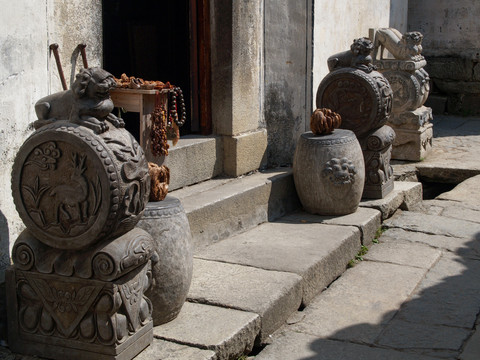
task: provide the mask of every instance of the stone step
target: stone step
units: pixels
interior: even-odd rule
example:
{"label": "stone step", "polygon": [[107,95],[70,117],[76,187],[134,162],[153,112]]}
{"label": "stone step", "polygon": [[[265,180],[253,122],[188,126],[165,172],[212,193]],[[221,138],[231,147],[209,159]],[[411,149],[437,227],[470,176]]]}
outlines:
{"label": "stone step", "polygon": [[179,198],[182,203],[188,218],[193,239],[193,247],[197,250],[241,232],[245,231],[265,222],[274,220],[301,207],[295,190],[291,168],[279,168],[255,173],[250,175],[232,179],[215,179],[184,188],[171,192],[172,196]]}
{"label": "stone step", "polygon": [[140,355],[140,360],[149,356],[168,359],[235,359],[251,350],[253,346],[267,343],[271,335],[302,307],[310,303],[315,296],[326,288],[347,269],[347,265],[359,251],[362,245],[370,246],[383,219],[387,218],[399,207],[406,209],[421,200],[421,183],[395,183],[394,191],[382,200],[363,200],[356,213],[343,216],[318,216],[303,212],[296,196],[291,169],[282,168],[233,179],[216,179],[178,190],[170,194],[180,199],[189,219],[195,247],[193,278],[187,301],[176,320],[154,328],[155,344]]}
{"label": "stone step", "polygon": [[[171,322],[154,328],[154,347],[148,351],[160,358],[187,359],[184,355],[203,350],[197,356],[201,359],[235,359],[251,350],[253,346],[267,343],[274,332],[286,323],[297,310],[307,305],[347,269],[347,265],[359,251],[362,245],[370,245],[381,225],[382,218],[387,218],[395,207],[408,207],[421,200],[421,184],[417,183],[396,184],[393,194],[382,200],[363,201],[356,213],[337,217],[312,215],[299,210],[292,212],[273,221],[266,221],[260,225],[236,234],[221,241],[213,242],[207,247],[198,247],[195,255],[193,277],[187,302],[178,317]],[[227,184],[236,188],[245,188],[247,192],[260,187],[251,185],[261,179],[267,179],[274,174],[272,187],[277,188],[274,180],[286,182],[291,173],[285,170],[280,172],[271,172],[267,175],[247,177],[235,181],[235,186],[228,180],[218,180],[200,185],[208,192],[215,191]],[[183,200],[187,214],[193,211],[202,212],[202,207],[195,208],[192,200],[196,192],[187,187]],[[178,351],[179,357],[174,357],[160,350],[164,343],[181,346]],[[205,200],[206,206],[225,208],[223,204],[210,204]],[[200,191],[197,196],[209,198]],[[212,357],[208,350],[214,351],[216,357]],[[268,196],[279,199],[278,194]]]}

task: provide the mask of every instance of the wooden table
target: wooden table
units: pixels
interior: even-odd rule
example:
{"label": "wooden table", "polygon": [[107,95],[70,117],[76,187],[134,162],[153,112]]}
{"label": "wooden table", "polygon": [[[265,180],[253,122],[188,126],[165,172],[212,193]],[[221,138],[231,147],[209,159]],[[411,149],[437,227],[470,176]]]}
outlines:
{"label": "wooden table", "polygon": [[151,120],[151,115],[155,107],[155,96],[158,92],[162,95],[160,98],[161,104],[167,106],[169,90],[155,90],[129,89],[118,88],[116,89],[110,90],[110,95],[115,107],[119,107],[130,112],[138,112],[140,116],[139,139],[140,144],[145,150],[149,149]]}

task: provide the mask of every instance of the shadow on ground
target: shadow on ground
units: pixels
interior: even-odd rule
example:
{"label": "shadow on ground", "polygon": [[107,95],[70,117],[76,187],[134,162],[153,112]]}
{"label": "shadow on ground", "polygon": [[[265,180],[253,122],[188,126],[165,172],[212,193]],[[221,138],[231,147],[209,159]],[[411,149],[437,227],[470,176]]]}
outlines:
{"label": "shadow on ground", "polygon": [[[445,252],[436,265],[432,267],[418,287],[414,296],[403,304],[399,311],[386,313],[379,325],[363,323],[343,329],[330,336],[328,340],[318,339],[310,343],[310,349],[316,354],[300,360],[327,360],[340,359],[344,360],[375,359],[396,359],[400,360],[413,359],[444,358],[455,359],[463,349],[465,342],[470,337],[475,326],[480,307],[480,257],[477,250],[480,240],[480,232],[477,232],[472,240],[455,252]],[[355,343],[351,340],[365,333],[369,334],[378,333],[374,341],[365,343]],[[446,273],[457,273],[453,276],[445,276]],[[371,281],[375,280],[374,273]]]}

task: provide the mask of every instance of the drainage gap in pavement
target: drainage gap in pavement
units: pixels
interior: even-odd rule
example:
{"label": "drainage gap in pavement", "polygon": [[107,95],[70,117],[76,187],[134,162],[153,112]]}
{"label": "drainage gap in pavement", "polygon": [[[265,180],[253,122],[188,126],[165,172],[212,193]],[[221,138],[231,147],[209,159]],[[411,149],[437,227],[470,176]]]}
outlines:
{"label": "drainage gap in pavement", "polygon": [[453,183],[443,183],[427,182],[423,182],[422,180],[423,192],[423,200],[430,200],[445,192],[447,192],[453,189],[457,184]]}

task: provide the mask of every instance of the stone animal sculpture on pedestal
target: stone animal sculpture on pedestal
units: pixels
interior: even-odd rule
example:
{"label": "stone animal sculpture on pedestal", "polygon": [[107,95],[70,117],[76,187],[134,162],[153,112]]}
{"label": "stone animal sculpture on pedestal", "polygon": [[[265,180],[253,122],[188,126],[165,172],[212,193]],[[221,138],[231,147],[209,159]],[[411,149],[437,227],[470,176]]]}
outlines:
{"label": "stone animal sculpture on pedestal", "polygon": [[120,118],[111,113],[114,107],[109,91],[117,85],[112,74],[98,67],[83,69],[76,75],[76,79],[72,85],[71,89],[49,95],[39,100],[35,105],[35,111],[39,119],[33,123],[36,130],[57,120],[67,120],[89,128],[98,133],[102,133],[108,130],[108,126],[105,122],[106,119],[117,128],[124,127],[124,121]]}
{"label": "stone animal sculpture on pedestal", "polygon": [[327,64],[330,71],[341,68],[349,67],[356,68],[360,69],[368,73],[376,68],[372,65],[372,60],[371,53],[373,49],[373,44],[369,39],[365,38],[360,38],[354,40],[349,50],[330,56],[327,60]]}
{"label": "stone animal sculpture on pedestal", "polygon": [[377,52],[380,47],[380,58],[383,59],[384,50],[387,49],[396,59],[403,60],[419,60],[423,59],[421,42],[422,42],[423,36],[420,32],[416,31],[412,32],[408,32],[402,35],[399,31],[393,28],[382,28],[375,31],[374,47],[375,49],[374,58],[377,58]]}

